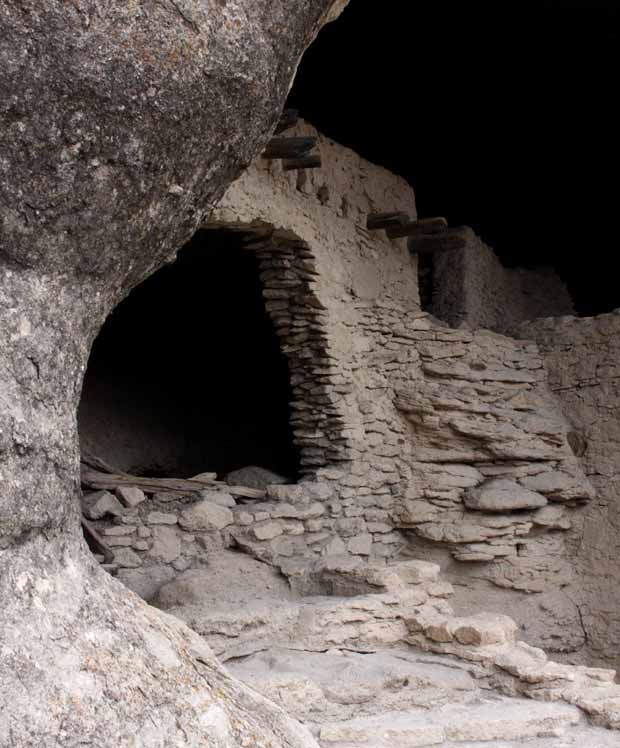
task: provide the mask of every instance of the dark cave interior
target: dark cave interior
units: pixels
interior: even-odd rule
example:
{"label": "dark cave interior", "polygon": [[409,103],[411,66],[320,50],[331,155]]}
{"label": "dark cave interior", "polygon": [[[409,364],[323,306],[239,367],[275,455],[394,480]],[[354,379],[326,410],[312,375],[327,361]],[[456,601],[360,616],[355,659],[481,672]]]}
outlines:
{"label": "dark cave interior", "polygon": [[293,480],[297,477],[299,459],[289,423],[291,391],[287,363],[264,307],[257,259],[252,253],[241,249],[234,232],[201,230],[180,252],[176,262],[162,269],[135,288],[108,318],[91,351],[78,416],[82,453],[99,457],[115,468],[152,477],[189,477],[201,472],[217,472],[220,477],[230,471],[251,464],[274,470]]}
{"label": "dark cave interior", "polygon": [[620,294],[615,274],[617,237],[616,214],[619,201],[620,115],[617,99],[620,46],[618,42],[619,2],[588,0],[548,0],[509,2],[429,0],[422,2],[352,0],[339,20],[325,28],[303,58],[288,104],[328,136],[406,178],[416,191],[419,216],[445,215],[451,225],[469,224],[489,244],[507,267],[553,267],[567,283],[579,315],[601,314],[620,306]]}

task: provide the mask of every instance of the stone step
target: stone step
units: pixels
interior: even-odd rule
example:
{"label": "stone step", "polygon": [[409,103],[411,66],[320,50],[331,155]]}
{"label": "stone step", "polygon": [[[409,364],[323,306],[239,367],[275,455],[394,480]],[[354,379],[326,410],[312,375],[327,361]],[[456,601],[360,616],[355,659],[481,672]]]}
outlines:
{"label": "stone step", "polygon": [[[431,748],[618,748],[617,734],[601,728],[585,728],[581,730],[574,730],[562,737],[547,737],[513,741],[514,740],[462,742],[456,743],[450,741],[436,744]],[[344,743],[338,744],[337,748],[386,748],[390,748],[385,742],[379,743]]]}
{"label": "stone step", "polygon": [[[572,730],[567,735],[560,737],[548,737],[514,741],[499,741],[469,742],[456,744],[451,742],[441,744],[435,748],[487,748],[618,748],[617,734],[603,728],[585,728],[581,730]],[[372,748],[383,748],[383,746],[375,746]]]}
{"label": "stone step", "polygon": [[414,710],[406,712],[391,712],[321,725],[317,732],[322,748],[405,748],[423,748],[427,746],[454,745],[476,742],[489,745],[490,741],[520,741],[538,738],[559,738],[583,719],[578,709],[569,705],[536,702],[518,699],[496,699],[474,704],[451,706],[429,710]]}

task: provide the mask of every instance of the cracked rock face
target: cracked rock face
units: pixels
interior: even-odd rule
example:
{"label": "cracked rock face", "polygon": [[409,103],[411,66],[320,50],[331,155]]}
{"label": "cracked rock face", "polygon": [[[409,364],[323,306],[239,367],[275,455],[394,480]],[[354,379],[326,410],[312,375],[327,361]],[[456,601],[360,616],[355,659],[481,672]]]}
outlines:
{"label": "cracked rock face", "polygon": [[76,2],[8,0],[0,8],[0,426],[0,714],[0,746],[69,746],[79,740],[93,746],[170,745],[312,745],[312,741],[267,704],[257,707],[204,654],[200,665],[192,654],[192,634],[144,608],[126,591],[89,564],[78,530],[78,455],[75,413],[90,345],[107,314],[138,282],[174,256],[230,182],[262,148],[278,116],[300,56],[334,8],[331,0],[183,0],[147,3],[80,0]]}

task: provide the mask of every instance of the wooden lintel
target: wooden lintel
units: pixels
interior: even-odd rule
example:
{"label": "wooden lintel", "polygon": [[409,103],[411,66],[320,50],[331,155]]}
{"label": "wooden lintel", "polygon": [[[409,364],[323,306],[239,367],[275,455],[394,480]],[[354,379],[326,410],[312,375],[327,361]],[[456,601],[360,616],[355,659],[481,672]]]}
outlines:
{"label": "wooden lintel", "polygon": [[467,244],[467,235],[468,231],[466,227],[445,230],[442,234],[428,235],[419,235],[410,238],[408,242],[408,249],[413,254],[428,254],[442,251],[463,249]]}
{"label": "wooden lintel", "polygon": [[368,215],[366,227],[369,230],[375,230],[386,229],[393,226],[400,226],[409,223],[409,216],[403,212],[384,212],[382,213],[375,213]]}
{"label": "wooden lintel", "polygon": [[272,160],[277,159],[299,159],[310,154],[310,153],[317,143],[317,138],[309,136],[307,137],[277,137],[271,139],[262,155],[264,159]]}
{"label": "wooden lintel", "polygon": [[303,169],[321,168],[322,164],[321,156],[317,154],[313,154],[300,158],[296,158],[283,160],[283,170],[287,171]]}
{"label": "wooden lintel", "polygon": [[387,228],[386,232],[389,238],[411,237],[421,235],[435,235],[444,232],[448,226],[446,219],[441,216],[436,218],[430,218],[413,221],[400,225],[393,225]]}
{"label": "wooden lintel", "polygon": [[280,134],[293,127],[298,123],[299,117],[299,112],[295,109],[285,109],[280,116],[279,121],[276,127],[275,132],[276,135]]}

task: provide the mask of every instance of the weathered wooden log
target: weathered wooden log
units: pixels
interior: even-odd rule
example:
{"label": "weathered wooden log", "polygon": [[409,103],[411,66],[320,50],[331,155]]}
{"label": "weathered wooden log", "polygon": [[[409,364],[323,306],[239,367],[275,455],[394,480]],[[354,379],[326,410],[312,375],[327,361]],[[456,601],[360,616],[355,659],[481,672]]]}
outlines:
{"label": "weathered wooden log", "polygon": [[306,137],[277,137],[271,139],[262,155],[263,158],[271,160],[278,159],[298,159],[302,158],[310,153],[317,143],[317,137],[308,136]]}
{"label": "weathered wooden log", "polygon": [[295,109],[290,108],[284,110],[281,115],[275,130],[275,134],[278,135],[293,127],[298,123],[299,117],[299,112]]}
{"label": "weathered wooden log", "polygon": [[446,230],[448,226],[447,220],[441,216],[436,218],[430,218],[413,221],[400,225],[396,224],[387,228],[386,232],[389,238],[395,238],[408,237],[420,235],[433,235],[438,234]]}
{"label": "weathered wooden log", "polygon": [[82,516],[81,518],[81,522],[83,533],[92,552],[102,555],[105,563],[108,564],[112,564],[114,559],[114,554],[111,550],[105,543],[94,527],[87,519]]}
{"label": "weathered wooden log", "polygon": [[151,478],[134,476],[122,473],[111,474],[97,471],[82,465],[81,474],[82,485],[97,490],[113,490],[122,486],[131,486],[139,488],[147,493],[166,492],[184,494],[200,491],[214,485],[214,481],[207,481],[170,478]]}
{"label": "weathered wooden log", "polygon": [[467,245],[468,231],[467,227],[458,227],[460,228],[448,229],[440,234],[430,235],[419,235],[410,238],[408,242],[408,248],[411,254],[429,254],[441,251],[462,249]]}
{"label": "weathered wooden log", "polygon": [[387,229],[394,226],[401,226],[409,222],[409,216],[403,212],[386,212],[382,213],[375,213],[368,215],[366,226],[368,230],[374,230]]}
{"label": "weathered wooden log", "polygon": [[320,168],[322,164],[321,156],[317,154],[313,154],[302,158],[289,159],[283,160],[283,167],[284,171],[304,169]]}
{"label": "weathered wooden log", "polygon": [[125,474],[121,471],[105,461],[98,456],[83,450],[80,456],[80,461],[82,470],[86,466],[100,472],[112,474]]}
{"label": "weathered wooden log", "polygon": [[149,494],[163,492],[182,495],[186,495],[206,489],[220,489],[235,496],[256,499],[265,499],[266,491],[242,486],[229,486],[224,483],[214,480],[167,478],[153,478],[134,476],[124,473],[113,474],[100,472],[82,464],[81,469],[81,481],[83,486],[98,490],[114,490],[119,487],[126,486],[136,487]]}

